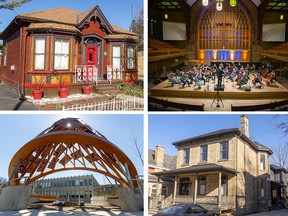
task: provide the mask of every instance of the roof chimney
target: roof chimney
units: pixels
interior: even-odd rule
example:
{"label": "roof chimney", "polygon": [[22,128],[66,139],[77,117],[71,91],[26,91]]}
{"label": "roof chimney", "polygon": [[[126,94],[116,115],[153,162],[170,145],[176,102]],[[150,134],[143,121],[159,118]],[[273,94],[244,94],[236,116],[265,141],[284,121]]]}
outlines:
{"label": "roof chimney", "polygon": [[247,136],[249,139],[249,120],[247,116],[243,114],[242,116],[241,114],[241,132]]}
{"label": "roof chimney", "polygon": [[162,145],[157,145],[155,151],[155,157],[156,165],[160,165],[163,166],[164,160],[164,147],[160,146]]}

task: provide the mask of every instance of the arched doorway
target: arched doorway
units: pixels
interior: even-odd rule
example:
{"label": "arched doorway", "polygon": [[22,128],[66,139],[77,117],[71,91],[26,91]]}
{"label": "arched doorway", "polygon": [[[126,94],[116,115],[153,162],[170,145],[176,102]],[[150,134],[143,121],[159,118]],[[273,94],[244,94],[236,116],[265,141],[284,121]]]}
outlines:
{"label": "arched doorway", "polygon": [[229,1],[223,1],[223,7],[221,11],[216,10],[216,2],[212,3],[202,14],[199,20],[198,27],[198,57],[201,62],[209,63],[212,61],[218,62],[229,61],[233,61],[246,62],[250,60],[249,56],[251,35],[251,29],[249,19],[245,11],[237,3],[237,6],[233,7],[230,6]]}

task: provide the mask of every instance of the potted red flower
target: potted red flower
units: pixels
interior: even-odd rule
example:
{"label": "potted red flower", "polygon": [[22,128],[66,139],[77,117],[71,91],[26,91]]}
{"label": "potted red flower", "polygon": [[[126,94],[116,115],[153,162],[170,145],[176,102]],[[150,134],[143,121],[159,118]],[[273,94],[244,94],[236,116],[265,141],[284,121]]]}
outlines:
{"label": "potted red flower", "polygon": [[81,87],[82,89],[83,94],[85,94],[89,95],[91,92],[92,86],[87,82],[89,81],[85,81],[85,85]]}
{"label": "potted red flower", "polygon": [[39,100],[42,99],[43,95],[43,86],[45,82],[46,79],[45,76],[36,76],[35,73],[33,77],[34,79],[34,85],[35,89],[32,90],[32,95],[35,100]]}
{"label": "potted red flower", "polygon": [[67,98],[69,91],[68,91],[69,89],[63,86],[62,78],[61,74],[57,73],[59,72],[54,69],[54,73],[59,83],[60,87],[58,91],[59,97],[62,98]]}

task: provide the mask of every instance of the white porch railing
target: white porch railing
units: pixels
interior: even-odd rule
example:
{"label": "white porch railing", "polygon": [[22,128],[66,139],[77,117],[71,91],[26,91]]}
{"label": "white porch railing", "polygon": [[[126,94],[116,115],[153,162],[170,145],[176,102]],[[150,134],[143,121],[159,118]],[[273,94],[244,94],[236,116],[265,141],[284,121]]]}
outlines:
{"label": "white porch railing", "polygon": [[173,205],[173,194],[172,194],[169,196],[161,202],[161,209],[165,208],[171,205],[172,203]]}
{"label": "white porch railing", "polygon": [[156,207],[157,207],[157,206],[161,200],[161,196],[159,195],[154,198],[151,198],[149,204],[149,208],[152,209]]}
{"label": "white porch railing", "polygon": [[112,65],[107,65],[107,79],[110,83],[111,85],[112,80],[122,80],[122,76],[121,65],[119,65],[115,67]]}
{"label": "white porch railing", "polygon": [[116,99],[108,101],[84,104],[78,104],[67,106],[63,106],[63,111],[140,111],[144,110],[144,100],[143,98],[135,97],[135,96],[132,98],[130,97],[122,99]]}
{"label": "white porch railing", "polygon": [[76,65],[75,68],[75,82],[81,82],[92,81],[96,83],[97,86],[98,84],[98,68],[94,65]]}

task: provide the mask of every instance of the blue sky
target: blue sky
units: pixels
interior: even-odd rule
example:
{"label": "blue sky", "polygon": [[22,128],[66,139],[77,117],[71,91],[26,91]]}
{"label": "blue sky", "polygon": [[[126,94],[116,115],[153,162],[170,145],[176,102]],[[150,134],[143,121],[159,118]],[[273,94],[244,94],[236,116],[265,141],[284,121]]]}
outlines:
{"label": "blue sky", "polygon": [[[155,114],[150,114],[148,120],[148,130],[149,138],[148,136],[149,149],[155,149],[155,146],[159,144],[165,148],[165,153],[169,155],[177,155],[177,149],[172,144],[173,142],[222,129],[233,128],[240,128],[240,118],[241,114],[189,114],[191,115],[183,114],[174,115],[176,114],[161,114],[163,115]],[[288,120],[288,115],[277,115],[276,119],[274,114],[247,114],[249,121],[250,136],[252,140],[260,142],[270,148],[276,146],[281,142],[283,143],[288,141],[288,136],[282,136],[284,135],[275,128],[275,123]]]}
{"label": "blue sky", "polygon": [[[78,117],[86,123],[102,134],[111,142],[117,146],[129,157],[136,167],[139,175],[143,175],[143,167],[136,155],[135,157],[134,145],[131,140],[134,134],[137,139],[139,144],[143,144],[143,115],[131,114],[86,114],[79,115],[71,114],[10,114],[0,114],[0,144],[1,148],[0,155],[1,160],[0,167],[0,176],[3,177],[8,178],[8,168],[10,161],[16,152],[24,145],[44,130],[52,125],[56,121],[62,118],[69,117]],[[48,176],[45,178],[53,177],[70,176],[86,174],[90,174],[92,172],[80,171],[60,172]],[[100,184],[108,183],[104,176],[100,174],[93,173]]]}
{"label": "blue sky", "polygon": [[[0,12],[0,22],[2,22],[0,25],[0,32],[4,30],[7,27],[17,14],[27,13],[40,10],[44,10],[56,7],[65,7],[70,8],[76,10],[80,12],[84,12],[89,9],[97,5],[98,5],[110,23],[125,29],[129,30],[131,22],[131,16],[134,17],[136,13],[139,9],[143,7],[143,0],[125,0],[121,1],[117,0],[32,0],[31,2],[24,4],[13,11],[1,9]],[[8,0],[9,3],[11,0]]]}

